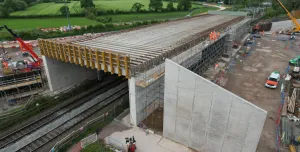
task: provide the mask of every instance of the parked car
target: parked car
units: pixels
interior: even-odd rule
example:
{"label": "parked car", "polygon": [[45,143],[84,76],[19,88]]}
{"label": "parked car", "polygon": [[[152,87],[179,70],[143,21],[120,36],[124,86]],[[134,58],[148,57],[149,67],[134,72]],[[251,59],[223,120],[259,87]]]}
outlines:
{"label": "parked car", "polygon": [[265,82],[265,87],[269,88],[273,88],[273,89],[277,88],[277,86],[280,80],[280,72],[278,71],[273,71],[267,79],[266,84]]}
{"label": "parked car", "polygon": [[294,66],[298,65],[298,62],[300,62],[300,56],[297,57],[289,61],[289,65]]}

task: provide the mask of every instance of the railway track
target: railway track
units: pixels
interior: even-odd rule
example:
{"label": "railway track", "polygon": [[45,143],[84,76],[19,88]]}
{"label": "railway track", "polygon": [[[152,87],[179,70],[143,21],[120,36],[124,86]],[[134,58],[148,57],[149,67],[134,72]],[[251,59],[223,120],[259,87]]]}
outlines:
{"label": "railway track", "polygon": [[17,151],[18,152],[29,152],[38,151],[38,149],[49,142],[57,137],[61,134],[68,130],[73,126],[87,118],[95,113],[99,110],[108,105],[114,101],[122,97],[127,94],[128,94],[128,87],[126,86],[121,89],[117,91],[110,96],[108,96],[99,103],[86,110],[73,118],[69,120],[53,130],[35,140]]}
{"label": "railway track", "polygon": [[[13,144],[19,140],[35,131],[48,124],[58,119],[64,115],[68,113],[74,109],[81,106],[84,103],[90,100],[96,96],[109,90],[119,85],[125,81],[127,81],[124,79],[120,79],[116,81],[110,81],[106,83],[102,84],[103,88],[94,90],[92,93],[87,96],[83,97],[83,99],[79,100],[76,102],[70,103],[57,110],[50,113],[31,123],[5,136],[0,138],[0,151],[6,147],[12,144]],[[85,116],[89,116],[89,114],[85,114]],[[87,117],[81,116],[82,118],[86,118]],[[51,136],[54,133],[50,133]],[[87,112],[89,113],[93,112],[92,110],[91,112]]]}

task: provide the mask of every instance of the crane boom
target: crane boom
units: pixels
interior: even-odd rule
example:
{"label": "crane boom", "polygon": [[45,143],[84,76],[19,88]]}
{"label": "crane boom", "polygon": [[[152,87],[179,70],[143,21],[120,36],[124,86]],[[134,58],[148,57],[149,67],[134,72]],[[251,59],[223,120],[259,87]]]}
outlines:
{"label": "crane boom", "polygon": [[286,8],[282,3],[280,0],[276,0],[287,13],[287,14],[292,21],[295,25],[296,27],[294,29],[295,32],[299,32],[300,30],[300,25],[297,20]]}
{"label": "crane boom", "polygon": [[40,62],[40,60],[41,60],[33,50],[27,45],[26,44],[21,38],[17,36],[17,34],[12,31],[13,30],[9,28],[5,25],[3,26],[2,27],[1,25],[0,30],[3,28],[4,28],[13,36],[14,36],[15,39],[29,52],[35,61],[36,62]]}

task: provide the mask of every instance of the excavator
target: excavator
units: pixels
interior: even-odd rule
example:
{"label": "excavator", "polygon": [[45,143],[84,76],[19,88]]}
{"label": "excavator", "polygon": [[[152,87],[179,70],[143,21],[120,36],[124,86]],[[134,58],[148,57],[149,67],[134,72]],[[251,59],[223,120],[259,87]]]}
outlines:
{"label": "excavator", "polygon": [[[27,63],[27,68],[26,68],[27,70],[25,71],[30,71],[34,69],[40,69],[40,65],[42,64],[42,59],[39,58],[37,54],[33,51],[32,47],[31,47],[24,42],[21,38],[17,36],[17,34],[13,32],[13,30],[9,28],[6,25],[0,26],[0,30],[5,29],[17,40],[22,48],[21,48],[23,52],[25,50],[29,52],[31,59],[32,57],[33,62]],[[9,64],[5,63],[3,64],[7,65]],[[18,61],[17,65],[19,63]],[[23,61],[22,64],[24,64]],[[31,70],[28,70],[29,69]]]}
{"label": "excavator", "polygon": [[297,20],[286,8],[282,3],[280,0],[276,0],[280,5],[286,12],[289,18],[291,19],[295,26],[291,32],[298,33],[300,32],[300,25]]}

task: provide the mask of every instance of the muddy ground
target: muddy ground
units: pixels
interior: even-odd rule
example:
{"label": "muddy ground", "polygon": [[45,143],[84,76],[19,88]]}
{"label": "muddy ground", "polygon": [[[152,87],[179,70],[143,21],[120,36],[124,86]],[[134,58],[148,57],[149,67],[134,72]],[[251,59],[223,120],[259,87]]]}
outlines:
{"label": "muddy ground", "polygon": [[277,36],[265,36],[260,39],[257,39],[256,43],[248,57],[242,57],[242,62],[237,62],[229,71],[225,79],[227,80],[223,87],[228,90],[232,92],[262,108],[268,112],[268,114],[259,143],[257,148],[257,152],[272,152],[277,151],[276,148],[275,141],[276,137],[275,132],[275,122],[279,105],[280,105],[280,86],[276,89],[269,89],[264,87],[264,84],[267,78],[273,70],[279,70],[282,77],[285,73],[285,69],[287,68],[289,60],[300,54],[300,51],[298,45],[298,41],[294,42],[277,40]]}

